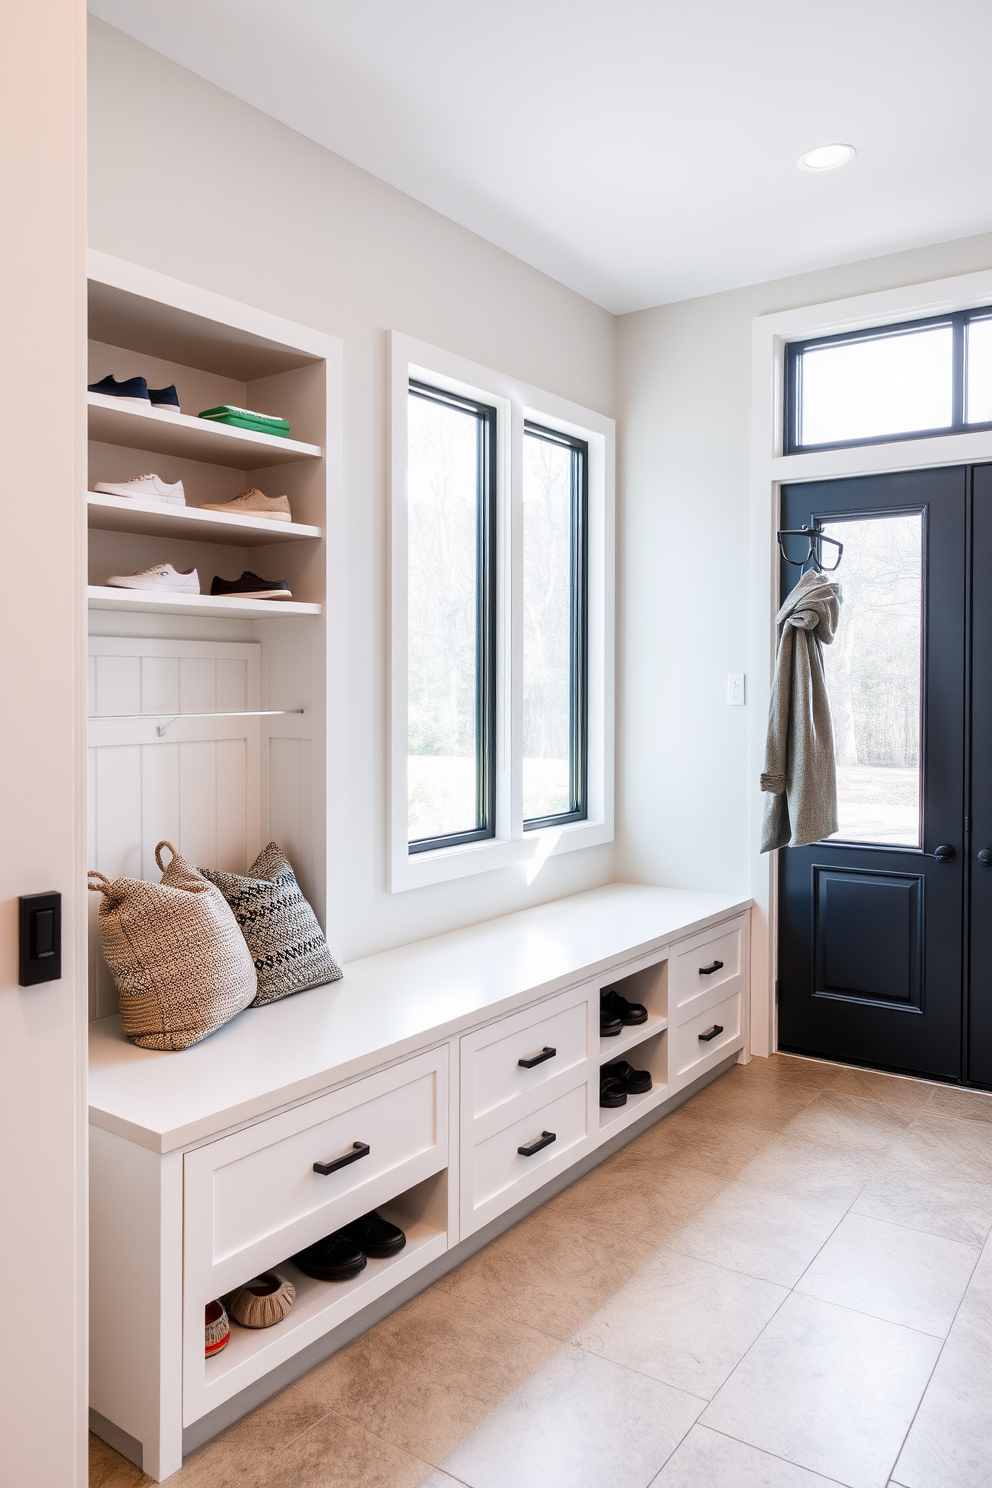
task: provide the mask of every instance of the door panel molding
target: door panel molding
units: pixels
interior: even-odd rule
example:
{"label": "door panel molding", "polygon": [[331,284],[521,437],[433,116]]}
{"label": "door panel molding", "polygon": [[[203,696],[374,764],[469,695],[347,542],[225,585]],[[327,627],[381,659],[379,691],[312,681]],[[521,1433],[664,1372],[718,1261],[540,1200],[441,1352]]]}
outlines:
{"label": "door panel molding", "polygon": [[813,996],[866,1004],[899,1013],[922,1013],[924,1009],[924,927],[925,877],[919,873],[894,873],[812,864],[813,937]]}

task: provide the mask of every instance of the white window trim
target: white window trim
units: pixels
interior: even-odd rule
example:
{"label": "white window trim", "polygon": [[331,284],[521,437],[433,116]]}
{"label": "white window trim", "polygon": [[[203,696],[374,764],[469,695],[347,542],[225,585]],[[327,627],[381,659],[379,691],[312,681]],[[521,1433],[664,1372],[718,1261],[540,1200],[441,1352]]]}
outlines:
{"label": "white window trim", "polygon": [[[613,841],[614,831],[615,434],[613,419],[396,332],[390,333],[390,547],[389,814],[388,835],[389,890],[396,893],[516,864],[539,864],[552,856]],[[411,855],[408,849],[407,780],[407,405],[410,377],[484,401],[497,408],[498,471],[497,736],[496,836],[485,841]],[[581,822],[524,831],[522,817],[522,462],[525,419],[588,441],[588,591],[589,621],[588,818]]]}
{"label": "white window trim", "polygon": [[755,905],[751,950],[751,1049],[758,1055],[772,1053],[777,1045],[775,989],[777,977],[777,854],[759,854],[763,799],[756,787],[764,755],[766,716],[764,703],[770,692],[776,637],[775,616],[779,606],[779,570],[776,539],[781,484],[992,461],[992,430],[784,455],[785,348],[789,342],[918,319],[992,304],[992,271],[981,271],[762,316],[753,321],[752,358],[751,540],[752,611],[750,669],[755,706],[751,722],[752,836],[751,892]]}

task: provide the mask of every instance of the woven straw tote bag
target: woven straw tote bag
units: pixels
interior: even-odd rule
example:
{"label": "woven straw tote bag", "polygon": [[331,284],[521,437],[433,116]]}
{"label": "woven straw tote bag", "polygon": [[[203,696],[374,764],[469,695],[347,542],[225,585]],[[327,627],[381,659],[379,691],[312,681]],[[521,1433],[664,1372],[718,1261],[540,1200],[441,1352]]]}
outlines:
{"label": "woven straw tote bag", "polygon": [[[256,996],[257,982],[252,956],[224,896],[165,840],[157,845],[154,858],[163,876],[159,884],[123,877],[110,881],[102,873],[90,872],[88,888],[103,895],[98,916],[102,949],[118,990],[123,1031],[138,1046],[160,1050],[181,1050],[201,1040],[248,1006]],[[173,854],[168,866],[163,865],[161,854],[164,847]]]}

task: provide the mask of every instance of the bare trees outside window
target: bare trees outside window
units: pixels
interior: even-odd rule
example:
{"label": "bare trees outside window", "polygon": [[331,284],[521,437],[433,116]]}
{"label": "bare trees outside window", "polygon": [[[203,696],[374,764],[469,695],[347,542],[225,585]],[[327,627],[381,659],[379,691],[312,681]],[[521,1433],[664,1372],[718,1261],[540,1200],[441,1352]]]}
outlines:
{"label": "bare trees outside window", "polygon": [[586,653],[586,445],[535,425],[525,427],[523,467],[523,809],[525,827],[585,817]]}
{"label": "bare trees outside window", "polygon": [[837,753],[838,801],[841,840],[919,846],[922,840],[920,815],[923,537],[923,516],[919,511],[823,523],[822,531],[844,543],[841,617],[835,641],[823,651]]}
{"label": "bare trees outside window", "polygon": [[408,803],[411,852],[493,836],[494,719],[495,715],[493,481],[495,410],[440,391],[411,383],[408,412]]}

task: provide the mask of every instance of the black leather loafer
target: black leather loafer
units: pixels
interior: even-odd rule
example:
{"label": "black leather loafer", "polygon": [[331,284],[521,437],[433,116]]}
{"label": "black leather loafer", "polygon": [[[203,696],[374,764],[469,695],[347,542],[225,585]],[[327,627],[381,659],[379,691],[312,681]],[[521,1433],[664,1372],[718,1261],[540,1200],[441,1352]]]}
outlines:
{"label": "black leather loafer", "polygon": [[610,1108],[619,1107],[625,1105],[627,1100],[627,1092],[620,1081],[604,1075],[601,1079],[600,1088],[600,1106]]}
{"label": "black leather loafer", "polygon": [[650,1072],[646,1070],[637,1071],[624,1059],[603,1067],[601,1076],[604,1080],[609,1078],[616,1082],[627,1094],[637,1094],[649,1092],[652,1087],[652,1078]]}
{"label": "black leather loafer", "polygon": [[363,1216],[343,1229],[339,1234],[350,1240],[370,1258],[388,1258],[403,1249],[406,1243],[405,1233],[398,1227],[387,1221],[373,1211]]}
{"label": "black leather loafer", "polygon": [[308,1276],[325,1281],[341,1281],[349,1279],[365,1268],[367,1262],[366,1253],[340,1230],[323,1238],[292,1257],[294,1264]]}
{"label": "black leather loafer", "polygon": [[648,1011],[644,1005],[631,1002],[620,994],[613,987],[601,991],[601,1017],[607,1014],[620,1019],[622,1025],[629,1026],[639,1025],[647,1021]]}
{"label": "black leather loafer", "polygon": [[600,1022],[600,1033],[602,1037],[610,1037],[619,1035],[622,1031],[623,1025],[619,1017],[605,1011],[601,1007]]}

